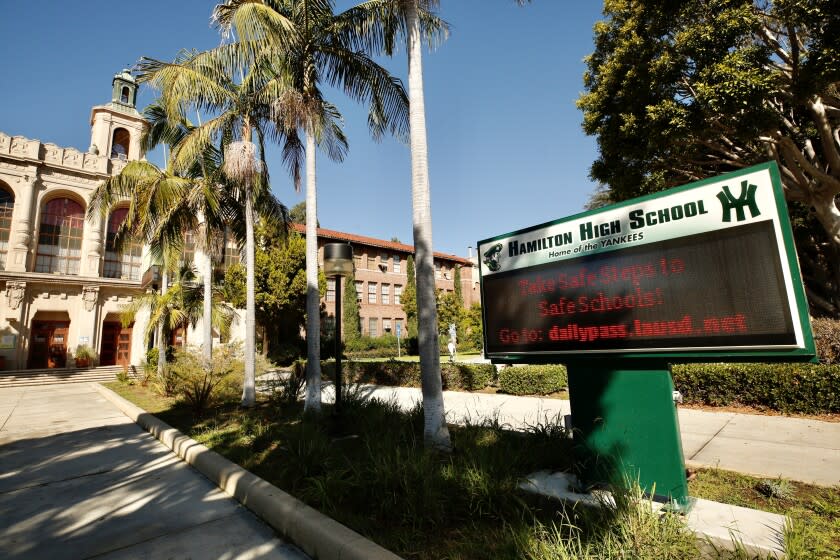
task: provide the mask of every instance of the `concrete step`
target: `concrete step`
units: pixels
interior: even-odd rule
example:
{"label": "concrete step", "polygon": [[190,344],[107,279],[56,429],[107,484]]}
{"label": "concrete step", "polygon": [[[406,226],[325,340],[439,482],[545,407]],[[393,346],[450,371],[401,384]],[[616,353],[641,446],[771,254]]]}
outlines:
{"label": "concrete step", "polygon": [[35,386],[53,384],[112,381],[123,370],[122,366],[105,366],[96,368],[82,369],[46,369],[6,371],[0,372],[0,388],[5,387]]}

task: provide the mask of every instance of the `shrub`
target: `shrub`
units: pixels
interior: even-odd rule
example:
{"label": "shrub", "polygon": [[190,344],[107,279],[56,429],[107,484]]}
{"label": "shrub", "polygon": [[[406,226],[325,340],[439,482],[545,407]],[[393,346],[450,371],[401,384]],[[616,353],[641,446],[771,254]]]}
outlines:
{"label": "shrub", "polygon": [[565,389],[568,384],[567,372],[564,365],[528,365],[526,366],[516,366],[503,368],[499,373],[498,382],[500,390],[513,395],[545,395]]}
{"label": "shrub", "polygon": [[836,364],[840,359],[840,321],[826,318],[812,319],[811,323],[815,341],[818,357],[821,363],[826,364]]}
{"label": "shrub", "polygon": [[452,389],[456,388],[471,391],[479,390],[489,385],[493,380],[495,373],[495,366],[491,364],[474,364],[452,363],[441,364],[441,371],[444,389]]}
{"label": "shrub", "polygon": [[201,354],[193,349],[180,349],[176,351],[174,360],[169,367],[174,386],[174,394],[185,401],[197,412],[202,412],[217,399],[229,397],[241,386],[240,374],[244,369],[240,346],[236,345],[222,345],[214,348],[212,362],[209,372],[204,366]]}
{"label": "shrub", "polygon": [[683,394],[684,402],[692,404],[702,404],[715,406],[744,405],[791,413],[840,413],[840,365],[808,364],[786,364],[744,363],[740,364],[691,364],[673,365],[672,370],[675,387]]}
{"label": "shrub", "polygon": [[[363,358],[382,358],[395,357],[397,354],[397,339],[396,335],[386,334],[378,337],[362,336],[345,340],[344,348],[344,352],[348,357]],[[400,342],[401,354],[408,354],[408,346],[404,337]]]}
{"label": "shrub", "polygon": [[[350,361],[342,363],[342,378],[345,383],[362,383],[390,386],[421,387],[421,371],[419,362],[405,362],[393,360],[382,362],[368,362]],[[492,380],[495,367],[489,364],[447,364],[441,364],[441,376],[444,389],[457,390],[478,390],[488,385]],[[324,362],[322,366],[322,373],[325,378],[333,379],[335,362]]]}

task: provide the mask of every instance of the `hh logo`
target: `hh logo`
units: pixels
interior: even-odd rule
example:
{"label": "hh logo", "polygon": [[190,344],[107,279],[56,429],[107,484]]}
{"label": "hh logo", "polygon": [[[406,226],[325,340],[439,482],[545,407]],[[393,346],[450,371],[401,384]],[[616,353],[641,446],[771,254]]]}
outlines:
{"label": "hh logo", "polygon": [[484,263],[490,271],[495,272],[501,270],[500,259],[503,247],[501,243],[499,243],[490,248],[489,250],[484,253]]}
{"label": "hh logo", "polygon": [[736,220],[739,222],[746,220],[744,207],[749,207],[750,213],[753,218],[759,216],[760,212],[755,200],[755,195],[758,185],[750,184],[746,181],[741,181],[741,192],[737,199],[734,197],[728,186],[723,186],[721,192],[716,195],[722,206],[722,222],[731,222],[732,209],[736,212]]}

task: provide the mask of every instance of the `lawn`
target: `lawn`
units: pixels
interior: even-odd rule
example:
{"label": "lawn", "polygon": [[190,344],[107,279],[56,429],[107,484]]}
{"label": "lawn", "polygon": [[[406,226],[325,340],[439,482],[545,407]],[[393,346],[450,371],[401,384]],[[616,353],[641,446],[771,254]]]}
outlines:
{"label": "lawn", "polygon": [[[146,388],[113,383],[108,386],[183,432],[309,504],[407,559],[627,558],[695,558],[694,538],[673,520],[659,520],[627,501],[621,513],[608,516],[565,510],[558,503],[534,500],[516,489],[522,476],[540,469],[566,470],[572,467],[570,441],[558,425],[546,424],[533,427],[527,433],[511,432],[490,421],[482,425],[450,426],[455,452],[448,456],[425,451],[422,445],[422,409],[403,414],[395,404],[363,401],[350,390],[341,423],[329,415],[329,405],[321,417],[303,417],[301,404],[262,399],[254,410],[242,410],[233,401],[198,416],[170,400],[162,400]],[[689,486],[693,496],[789,514],[794,524],[787,537],[792,558],[840,558],[838,517],[840,510],[840,490],[790,483],[784,498],[767,498],[757,490],[760,480],[718,470],[701,470]]]}

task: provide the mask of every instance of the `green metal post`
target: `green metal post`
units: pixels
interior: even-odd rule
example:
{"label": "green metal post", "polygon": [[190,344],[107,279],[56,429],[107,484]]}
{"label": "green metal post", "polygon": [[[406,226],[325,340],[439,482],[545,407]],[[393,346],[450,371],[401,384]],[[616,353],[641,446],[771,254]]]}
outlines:
{"label": "green metal post", "polygon": [[587,484],[608,483],[624,486],[638,481],[644,491],[658,501],[673,501],[677,508],[690,508],[678,419],[673,397],[673,384],[667,364],[660,361],[621,361],[592,359],[568,364],[569,385],[576,458],[581,468],[581,480]]}

